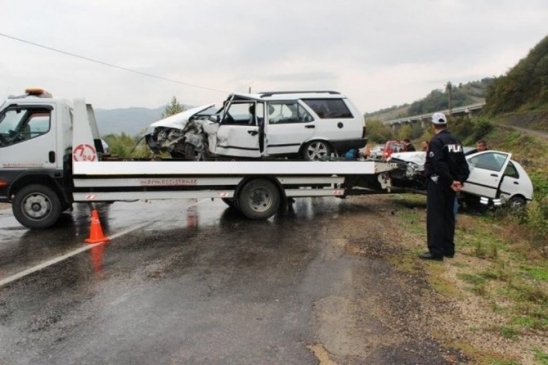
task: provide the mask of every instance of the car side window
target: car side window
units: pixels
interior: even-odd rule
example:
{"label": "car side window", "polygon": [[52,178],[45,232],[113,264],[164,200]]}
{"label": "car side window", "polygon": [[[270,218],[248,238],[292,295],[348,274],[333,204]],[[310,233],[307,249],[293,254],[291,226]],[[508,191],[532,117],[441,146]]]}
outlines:
{"label": "car side window", "polygon": [[472,166],[483,169],[493,171],[500,172],[506,160],[506,155],[490,152],[486,153],[476,156],[472,157],[469,161]]}
{"label": "car side window", "polygon": [[314,112],[319,118],[324,119],[354,118],[350,110],[346,104],[343,99],[302,99]]}
{"label": "car side window", "polygon": [[513,177],[514,178],[519,179],[519,174],[515,166],[512,162],[513,161],[509,161],[509,162],[506,169],[504,173],[505,176]]}
{"label": "car side window", "polygon": [[51,110],[40,108],[30,108],[26,109],[20,108],[14,108],[12,109],[8,109],[0,118],[0,147],[7,146],[38,137],[49,132],[51,123]]}
{"label": "car side window", "polygon": [[268,109],[269,113],[269,124],[278,124],[301,123],[305,123],[313,121],[313,117],[300,105],[295,101],[288,101],[286,102],[273,102],[269,103]]}
{"label": "car side window", "polygon": [[264,106],[262,103],[248,102],[236,102],[229,105],[227,110],[221,123],[224,125],[238,125],[245,126],[256,125],[264,120]]}

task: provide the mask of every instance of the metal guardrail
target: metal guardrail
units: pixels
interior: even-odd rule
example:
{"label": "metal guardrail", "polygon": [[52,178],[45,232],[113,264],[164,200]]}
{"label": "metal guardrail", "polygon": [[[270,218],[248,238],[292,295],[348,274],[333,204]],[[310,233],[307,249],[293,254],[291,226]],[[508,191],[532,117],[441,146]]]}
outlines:
{"label": "metal guardrail", "polygon": [[[395,119],[383,122],[384,125],[390,125],[397,124],[408,123],[425,120],[431,118],[432,113],[423,114]],[[460,107],[456,107],[451,109],[451,115],[458,114],[468,113],[472,111],[482,109],[485,105],[485,103],[475,103],[477,104],[472,104]],[[449,109],[440,111],[448,115],[449,113]]]}

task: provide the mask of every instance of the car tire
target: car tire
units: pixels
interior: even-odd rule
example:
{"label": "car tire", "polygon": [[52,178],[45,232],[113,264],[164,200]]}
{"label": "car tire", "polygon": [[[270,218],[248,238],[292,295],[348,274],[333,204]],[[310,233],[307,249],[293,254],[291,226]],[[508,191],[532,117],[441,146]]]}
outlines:
{"label": "car tire", "polygon": [[303,148],[302,151],[302,158],[307,161],[313,161],[317,160],[326,159],[331,155],[332,151],[332,147],[328,142],[320,140],[316,140],[308,142]]}
{"label": "car tire", "polygon": [[24,226],[31,229],[44,229],[53,226],[58,220],[62,212],[62,205],[59,197],[55,191],[46,185],[35,184],[24,187],[15,194],[12,207],[15,218]]}
{"label": "car tire", "polygon": [[518,195],[514,196],[513,196],[508,200],[507,204],[511,209],[515,209],[518,210],[522,209],[526,206],[527,202],[526,199],[521,196],[516,196]]}
{"label": "car tire", "polygon": [[205,157],[203,152],[198,150],[193,144],[187,143],[184,146],[184,156],[186,160],[195,161],[204,161]]}

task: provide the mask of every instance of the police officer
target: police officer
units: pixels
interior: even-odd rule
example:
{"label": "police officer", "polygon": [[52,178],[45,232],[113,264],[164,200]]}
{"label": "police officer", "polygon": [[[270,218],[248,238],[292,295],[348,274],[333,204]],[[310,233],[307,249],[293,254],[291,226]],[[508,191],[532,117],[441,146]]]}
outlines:
{"label": "police officer", "polygon": [[435,136],[431,139],[425,165],[425,174],[428,179],[427,194],[427,242],[429,251],[420,255],[421,259],[442,261],[444,257],[452,258],[455,253],[454,237],[455,225],[454,205],[457,193],[462,187],[469,175],[469,168],[460,141],[447,131],[447,120],[445,114],[437,112],[432,115],[432,120]]}

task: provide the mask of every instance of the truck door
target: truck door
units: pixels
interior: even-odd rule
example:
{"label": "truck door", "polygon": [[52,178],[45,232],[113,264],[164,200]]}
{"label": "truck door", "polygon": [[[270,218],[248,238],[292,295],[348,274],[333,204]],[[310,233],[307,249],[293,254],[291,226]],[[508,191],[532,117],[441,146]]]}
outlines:
{"label": "truck door", "polygon": [[12,105],[3,110],[0,115],[0,162],[3,168],[7,169],[48,168],[52,169],[62,165],[62,155],[61,162],[56,154],[56,135],[54,126],[52,123],[55,117],[55,111],[53,106]]}
{"label": "truck door", "polygon": [[491,198],[498,198],[500,190],[501,183],[504,176],[504,172],[510,160],[511,154],[500,152],[488,151],[466,157],[470,167],[470,175],[467,181],[464,185],[463,191],[470,194]]}
{"label": "truck door", "polygon": [[217,140],[214,153],[227,156],[258,158],[262,155],[261,150],[264,146],[264,104],[250,101],[233,101],[227,108],[220,123],[216,136]]}

